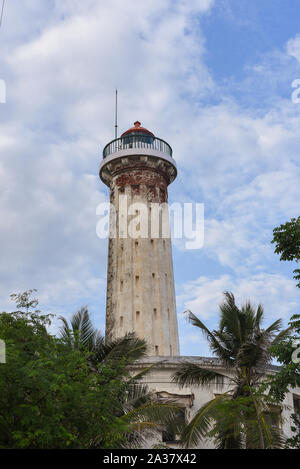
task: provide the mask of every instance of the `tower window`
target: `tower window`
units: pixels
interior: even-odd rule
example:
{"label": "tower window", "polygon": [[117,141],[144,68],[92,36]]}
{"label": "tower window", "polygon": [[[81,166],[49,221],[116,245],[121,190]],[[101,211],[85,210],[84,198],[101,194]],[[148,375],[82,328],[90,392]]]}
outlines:
{"label": "tower window", "polygon": [[159,354],[159,348],[156,344],[155,349],[155,353],[157,357]]}
{"label": "tower window", "polygon": [[121,316],[120,319],[120,326],[122,329],[123,325],[123,316]]}
{"label": "tower window", "polygon": [[157,310],[155,307],[153,310],[154,315],[154,319],[157,319]]}
{"label": "tower window", "polygon": [[155,273],[152,273],[152,277],[154,280],[155,277]]}
{"label": "tower window", "polygon": [[139,281],[139,276],[136,276],[135,279],[136,283],[140,282]]}
{"label": "tower window", "polygon": [[121,280],[120,283],[120,290],[122,293],[123,289],[123,280]]}
{"label": "tower window", "polygon": [[137,322],[140,318],[140,311],[136,311],[136,316]]}

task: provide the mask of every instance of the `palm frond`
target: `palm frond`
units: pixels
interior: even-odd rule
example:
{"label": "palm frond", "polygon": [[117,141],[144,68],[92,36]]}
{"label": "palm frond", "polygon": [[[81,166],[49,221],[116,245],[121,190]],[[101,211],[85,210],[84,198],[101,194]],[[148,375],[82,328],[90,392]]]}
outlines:
{"label": "palm frond", "polygon": [[205,325],[201,320],[190,311],[186,311],[188,312],[188,318],[191,323],[197,327],[201,329],[202,332],[209,342],[211,350],[215,354],[225,363],[230,367],[233,361],[229,350],[224,347],[218,340],[215,336]]}
{"label": "palm frond", "polygon": [[188,362],[183,362],[185,363],[180,364],[177,370],[171,379],[182,387],[189,385],[198,385],[207,386],[216,383],[217,378],[223,379],[225,376],[229,381],[231,378],[221,373],[201,367],[197,364]]}
{"label": "palm frond", "polygon": [[276,336],[271,343],[272,346],[276,345],[283,340],[287,338],[291,335],[293,329],[292,326],[291,326],[286,329],[279,332]]}
{"label": "palm frond", "polygon": [[67,321],[64,317],[60,316],[59,319],[60,320],[61,320],[63,324],[62,325],[60,328],[60,336],[66,344],[71,345],[73,336],[72,332]]}
{"label": "palm frond", "polygon": [[260,304],[259,303],[257,310],[255,318],[255,326],[256,328],[260,328],[262,322],[264,317],[264,309],[262,305]]}
{"label": "palm frond", "polygon": [[282,326],[282,321],[283,320],[279,319],[277,320],[269,326],[266,330],[267,333],[272,333],[280,331],[280,330]]}
{"label": "palm frond", "polygon": [[217,411],[216,413],[217,404],[222,400],[227,398],[225,394],[221,394],[205,404],[199,409],[193,418],[183,431],[181,437],[184,444],[187,448],[198,445],[205,437],[206,439],[208,433],[211,428],[213,423],[217,417]]}
{"label": "palm frond", "polygon": [[145,340],[139,338],[133,333],[127,333],[124,337],[118,338],[114,340],[107,344],[104,344],[101,350],[101,354],[102,360],[111,361],[120,359],[126,357],[128,362],[134,362],[143,358],[147,356],[147,345]]}

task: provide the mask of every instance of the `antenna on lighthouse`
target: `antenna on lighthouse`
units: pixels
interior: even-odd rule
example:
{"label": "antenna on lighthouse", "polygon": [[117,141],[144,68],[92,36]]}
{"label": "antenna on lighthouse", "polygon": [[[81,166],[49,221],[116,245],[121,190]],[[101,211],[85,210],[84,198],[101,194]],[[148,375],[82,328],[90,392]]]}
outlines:
{"label": "antenna on lighthouse", "polygon": [[5,0],[3,0],[2,3],[2,5],[0,17],[0,27],[1,29],[3,18],[3,14],[4,10]]}
{"label": "antenna on lighthouse", "polygon": [[118,101],[118,91],[116,88],[115,99],[115,139],[117,139],[117,130],[118,128],[117,121]]}

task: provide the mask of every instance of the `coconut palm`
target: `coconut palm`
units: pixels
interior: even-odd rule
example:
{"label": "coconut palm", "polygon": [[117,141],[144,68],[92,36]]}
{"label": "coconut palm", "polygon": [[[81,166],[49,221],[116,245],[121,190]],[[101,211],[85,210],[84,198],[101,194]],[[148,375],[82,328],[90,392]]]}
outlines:
{"label": "coconut palm", "polygon": [[266,448],[281,447],[283,443],[283,438],[276,426],[269,423],[268,419],[271,413],[270,400],[267,395],[258,391],[272,358],[270,348],[290,333],[289,329],[281,331],[281,320],[276,321],[265,329],[262,328],[263,314],[263,308],[260,304],[257,309],[248,302],[240,308],[236,305],[234,295],[229,292],[224,292],[225,300],[220,306],[220,320],[218,330],[210,331],[198,317],[188,310],[188,318],[192,324],[200,329],[208,341],[212,351],[219,359],[221,364],[227,372],[208,370],[194,363],[184,362],[175,374],[173,380],[182,386],[193,385],[209,386],[215,383],[218,377],[226,380],[229,385],[229,390],[218,395],[200,408],[183,432],[182,438],[186,446],[196,445],[209,434],[215,437],[219,448]]}
{"label": "coconut palm", "polygon": [[[89,315],[88,309],[83,307],[71,317],[70,325],[64,317],[60,317],[62,324],[60,335],[63,341],[70,346],[82,350],[85,354],[88,350],[88,361],[93,371],[101,373],[101,366],[105,363],[110,363],[113,367],[122,361],[126,368],[122,368],[125,374],[116,378],[124,382],[123,391],[120,395],[118,408],[113,408],[112,412],[119,417],[120,426],[126,429],[126,437],[122,447],[136,448],[145,445],[149,439],[157,438],[163,428],[167,427],[179,434],[182,430],[179,415],[179,408],[173,401],[161,401],[156,393],[149,391],[148,387],[140,382],[152,366],[145,369],[136,374],[128,373],[128,369],[136,362],[147,355],[147,345],[145,341],[139,338],[133,333],[128,333],[124,337],[116,339],[107,343],[99,330],[95,329]],[[91,448],[101,447],[102,436],[98,435],[90,444]]]}
{"label": "coconut palm", "polygon": [[104,337],[99,330],[95,328],[92,322],[87,308],[83,307],[73,315],[69,324],[66,318],[61,316],[62,325],[60,331],[60,335],[64,342],[75,348],[82,349],[90,352],[89,362],[95,365],[100,364],[104,360],[117,360],[126,357],[127,363],[132,363],[137,360],[141,359],[147,355],[147,346],[145,341],[138,338],[134,333],[127,333],[124,337],[113,340],[107,343]]}

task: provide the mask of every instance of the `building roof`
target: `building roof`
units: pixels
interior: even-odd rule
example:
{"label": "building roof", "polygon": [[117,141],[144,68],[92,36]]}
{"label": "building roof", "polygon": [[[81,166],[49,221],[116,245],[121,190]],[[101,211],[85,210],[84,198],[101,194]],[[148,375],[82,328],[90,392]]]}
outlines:
{"label": "building roof", "polygon": [[132,127],[122,134],[121,137],[123,137],[131,133],[141,132],[146,133],[154,137],[154,134],[145,128],[143,127],[141,127],[141,123],[139,121],[135,121],[137,122],[134,122],[134,127]]}
{"label": "building roof", "polygon": [[[144,358],[135,363],[141,365],[145,364],[149,364],[154,365],[156,363],[165,367],[169,367],[173,368],[184,362],[188,362],[204,366],[208,366],[224,368],[219,358],[213,357],[187,356],[150,356]],[[271,364],[265,369],[271,371],[279,371],[281,367]]]}

